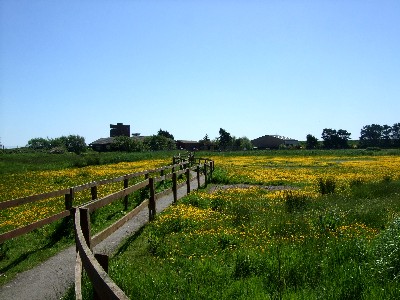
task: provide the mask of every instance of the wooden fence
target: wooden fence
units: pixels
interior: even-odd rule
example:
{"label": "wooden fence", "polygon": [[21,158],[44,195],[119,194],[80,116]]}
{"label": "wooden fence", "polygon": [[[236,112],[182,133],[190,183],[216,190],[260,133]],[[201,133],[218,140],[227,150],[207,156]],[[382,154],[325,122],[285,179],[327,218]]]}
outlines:
{"label": "wooden fence", "polygon": [[[198,164],[194,164],[194,157],[190,162],[190,168],[187,163],[182,169],[182,161],[169,167],[165,167],[158,169],[162,174],[158,177],[149,177],[142,181],[120,191],[99,199],[95,199],[88,203],[76,209],[75,216],[76,247],[77,251],[75,270],[75,291],[76,299],[82,299],[81,286],[82,270],[85,270],[93,286],[95,293],[95,299],[129,299],[124,293],[112,280],[108,275],[108,256],[93,253],[93,247],[98,244],[118,229],[147,206],[149,210],[149,222],[155,217],[157,200],[164,195],[172,193],[175,203],[177,200],[177,190],[186,185],[188,194],[190,191],[191,174],[196,174],[198,186],[200,188],[200,180],[201,172],[205,177],[205,185],[211,177],[214,167],[214,162],[206,159],[202,165],[200,159]],[[149,199],[144,200],[140,205],[110,226],[94,236],[91,236],[90,221],[90,213],[102,207],[143,188],[149,188]],[[156,182],[172,179],[172,187],[156,194],[155,185]],[[181,175],[185,175],[185,181],[178,185],[177,178]],[[171,168],[172,172],[167,175],[163,175],[163,171],[167,168]]]}
{"label": "wooden fence", "polygon": [[[160,177],[164,175],[165,171],[171,169],[170,177],[175,169],[183,169],[194,164],[196,159],[200,165],[200,161],[208,162],[208,159],[196,158],[195,160],[193,155],[189,155],[188,157],[173,157],[173,165],[161,167],[157,169],[128,174],[114,178],[96,181],[73,187],[15,199],[7,201],[0,202],[0,210],[16,207],[26,204],[32,203],[57,197],[64,197],[64,210],[48,217],[27,225],[9,231],[4,233],[0,234],[0,244],[8,240],[22,235],[66,217],[72,216],[75,211],[74,203],[75,193],[90,189],[91,191],[91,199],[93,200],[97,199],[97,189],[99,186],[118,182],[123,182],[124,189],[129,186],[129,180],[143,175],[148,178],[149,174],[160,173]],[[128,198],[126,194],[124,201],[126,210],[128,203]],[[125,193],[121,191],[120,193]]]}

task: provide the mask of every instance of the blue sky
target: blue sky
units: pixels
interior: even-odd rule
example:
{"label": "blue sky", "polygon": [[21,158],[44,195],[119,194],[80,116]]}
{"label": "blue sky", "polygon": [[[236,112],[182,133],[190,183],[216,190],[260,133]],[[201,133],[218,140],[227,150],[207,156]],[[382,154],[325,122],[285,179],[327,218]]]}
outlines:
{"label": "blue sky", "polygon": [[100,137],[109,137],[109,124],[120,122],[131,125],[131,131],[147,135],[156,134],[159,129],[167,130],[177,139],[200,140],[207,134],[212,139],[218,136],[219,127],[235,136],[253,139],[266,134],[277,134],[301,140],[309,133],[320,139],[323,128],[344,129],[351,133],[351,139],[358,139],[363,126],[372,124],[391,125],[400,122],[400,1],[269,0],[147,1],[101,1],[0,0],[0,142],[8,147],[26,145],[29,139],[37,137],[53,138],[71,134],[82,135],[88,144]]}

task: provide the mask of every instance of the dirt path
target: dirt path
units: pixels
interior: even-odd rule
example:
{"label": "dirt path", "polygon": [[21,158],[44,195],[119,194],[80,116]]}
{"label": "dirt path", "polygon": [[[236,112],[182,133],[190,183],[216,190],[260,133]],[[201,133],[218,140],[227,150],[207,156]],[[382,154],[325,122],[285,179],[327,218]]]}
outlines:
{"label": "dirt path", "polygon": [[[31,300],[47,300],[60,299],[67,291],[69,287],[73,285],[74,279],[75,251],[75,246],[71,246],[38,266],[25,272],[19,274],[10,282],[0,287],[0,299]],[[148,222],[148,209],[144,208],[141,212],[122,227],[94,248],[95,253],[111,254],[116,250],[123,240],[135,233]],[[171,194],[157,200],[156,207],[157,212],[161,212],[173,202],[173,195]],[[185,186],[177,190],[178,200],[186,195],[187,187]],[[197,189],[197,180],[195,176],[191,183],[191,190]],[[204,175],[201,178],[201,184],[204,184]]]}

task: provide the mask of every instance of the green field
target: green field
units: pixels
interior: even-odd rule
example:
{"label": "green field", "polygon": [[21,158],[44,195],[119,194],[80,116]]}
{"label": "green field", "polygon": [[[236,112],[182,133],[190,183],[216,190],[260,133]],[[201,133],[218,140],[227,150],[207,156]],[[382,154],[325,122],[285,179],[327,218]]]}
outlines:
{"label": "green field", "polygon": [[[394,154],[381,156],[339,152],[317,152],[306,155],[295,152],[241,154],[229,153],[214,155],[216,166],[216,183],[237,184],[244,177],[251,185],[214,191],[204,190],[193,193],[160,215],[139,234],[126,241],[110,262],[110,275],[131,299],[398,299],[400,295],[399,279],[400,271],[400,177],[398,171],[399,157]],[[277,184],[269,170],[279,168],[280,181],[288,190],[280,190],[284,187]],[[304,184],[295,181],[291,187],[289,174],[297,171]],[[259,173],[263,166],[269,175],[251,177],[251,173]],[[90,284],[86,281],[85,297],[91,298]],[[250,168],[249,173],[243,173],[244,168]],[[371,177],[371,169],[376,173]]]}
{"label": "green field", "polygon": [[[228,189],[195,191],[161,214],[140,232],[126,241],[110,261],[110,276],[131,299],[398,299],[400,295],[399,281],[400,269],[400,154],[399,150],[377,151],[350,150],[346,151],[266,151],[219,153],[198,153],[216,160],[216,168],[214,180],[215,185],[228,185]],[[71,224],[61,222],[35,231],[23,237],[2,244],[0,250],[0,283],[5,283],[17,273],[32,267],[61,249],[73,243]],[[48,156],[44,154],[0,155],[4,178],[18,174],[64,170],[68,174],[77,169],[91,175],[91,166],[101,163],[98,167],[111,170],[109,163],[124,160],[150,162],[157,159],[168,161],[173,154],[167,152],[150,155],[107,154],[88,166],[74,167],[74,160],[88,160],[83,156]],[[85,298],[90,298],[92,292],[89,281],[84,280]],[[99,225],[107,213],[95,217]],[[74,299],[72,290],[66,299]],[[235,186],[241,183],[247,183],[239,188]],[[13,164],[22,166],[16,170]]]}

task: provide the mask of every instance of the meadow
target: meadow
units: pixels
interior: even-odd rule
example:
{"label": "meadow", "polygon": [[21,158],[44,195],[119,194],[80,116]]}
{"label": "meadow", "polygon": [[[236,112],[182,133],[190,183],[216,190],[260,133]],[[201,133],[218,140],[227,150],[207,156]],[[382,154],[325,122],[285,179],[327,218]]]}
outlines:
{"label": "meadow", "polygon": [[[214,183],[229,187],[215,191],[203,190],[192,193],[163,213],[136,235],[127,240],[110,260],[110,276],[133,299],[370,299],[399,299],[400,250],[400,151],[396,150],[374,152],[359,150],[353,151],[263,151],[208,153],[198,153],[199,157],[209,157],[215,161]],[[1,201],[147,169],[171,163],[172,152],[161,154],[127,155],[101,156],[94,160],[79,156],[52,162],[53,157],[30,159],[26,157],[8,159],[0,155],[0,164],[5,167],[0,181]],[[8,281],[18,272],[31,267],[74,242],[71,225],[60,221],[19,238],[3,243],[0,248],[0,284]],[[25,207],[26,213],[9,211],[0,213],[0,230],[6,230],[41,217],[38,207]],[[95,230],[101,227],[105,219],[111,220],[110,213],[93,217]],[[121,206],[113,208],[112,217],[117,218],[124,214]],[[90,298],[92,293],[89,281],[84,282],[86,298]],[[48,202],[40,210],[53,209],[59,204]],[[78,195],[78,201],[86,202],[88,195]],[[111,192],[111,190],[98,190],[101,195]],[[25,165],[17,171],[12,165]],[[73,290],[65,299],[73,299]]]}
{"label": "meadow", "polygon": [[[215,161],[215,183],[228,185],[228,188],[213,191],[203,190],[192,193],[160,215],[138,235],[128,240],[110,262],[110,275],[131,299],[385,299],[398,299],[400,295],[400,157],[394,152],[389,155],[380,155],[351,152],[313,153],[285,152],[280,155],[222,154],[211,156]],[[86,294],[90,297],[90,288],[87,282]]]}

